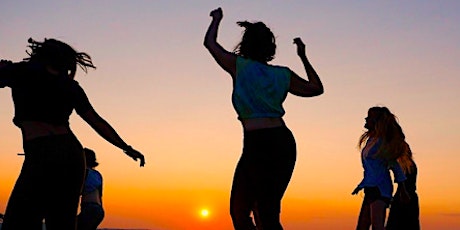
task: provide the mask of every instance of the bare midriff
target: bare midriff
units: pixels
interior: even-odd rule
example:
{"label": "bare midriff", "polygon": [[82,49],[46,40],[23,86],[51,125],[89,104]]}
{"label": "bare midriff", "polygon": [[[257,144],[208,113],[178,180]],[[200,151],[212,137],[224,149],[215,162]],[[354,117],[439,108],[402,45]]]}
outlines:
{"label": "bare midriff", "polygon": [[248,119],[241,119],[242,124],[245,131],[250,131],[259,129],[270,128],[281,127],[285,126],[285,121],[281,118],[250,118]]}
{"label": "bare midriff", "polygon": [[71,132],[69,126],[67,125],[55,125],[43,122],[35,121],[21,121],[20,126],[24,140],[30,140],[41,137],[56,135],[62,135],[67,134]]}
{"label": "bare midriff", "polygon": [[83,203],[96,203],[100,205],[102,205],[102,201],[100,196],[99,194],[99,190],[95,190],[87,194],[83,195],[82,194],[81,201]]}

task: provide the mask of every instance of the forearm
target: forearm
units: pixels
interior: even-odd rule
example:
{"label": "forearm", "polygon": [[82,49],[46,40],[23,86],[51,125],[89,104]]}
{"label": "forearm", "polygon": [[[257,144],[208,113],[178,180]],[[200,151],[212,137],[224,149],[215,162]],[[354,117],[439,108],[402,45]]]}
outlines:
{"label": "forearm", "polygon": [[301,55],[300,58],[304,66],[304,68],[306,72],[307,78],[309,83],[317,87],[321,92],[321,94],[324,90],[323,85],[317,73],[311,64],[306,56],[307,55]]}
{"label": "forearm", "polygon": [[127,143],[123,140],[109,123],[104,120],[104,119],[100,118],[100,121],[97,122],[91,125],[92,127],[99,135],[110,143],[119,148],[123,150],[127,150],[129,147]]}
{"label": "forearm", "polygon": [[121,149],[126,150],[130,148],[127,143],[125,143],[112,126],[105,120],[100,116],[93,110],[91,110],[83,114],[81,114],[81,116],[99,135],[107,141],[117,147]]}

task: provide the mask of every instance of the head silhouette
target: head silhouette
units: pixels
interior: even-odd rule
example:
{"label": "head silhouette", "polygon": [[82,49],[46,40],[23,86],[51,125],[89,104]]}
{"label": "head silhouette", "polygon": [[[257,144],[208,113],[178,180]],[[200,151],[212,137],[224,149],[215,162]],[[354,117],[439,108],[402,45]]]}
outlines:
{"label": "head silhouette", "polygon": [[83,52],[78,52],[67,44],[61,41],[54,39],[46,39],[42,42],[36,41],[29,37],[28,41],[31,52],[26,52],[31,57],[23,59],[30,61],[36,61],[41,63],[59,72],[60,73],[66,73],[69,77],[73,78],[75,77],[76,69],[77,65],[81,67],[83,71],[87,72],[88,67],[92,68],[96,68],[93,64],[90,56]]}
{"label": "head silhouette", "polygon": [[366,122],[365,126],[368,130],[362,135],[359,142],[359,145],[361,148],[369,137],[381,139],[382,144],[376,156],[381,157],[387,160],[395,160],[403,155],[411,154],[409,146],[405,140],[405,136],[401,127],[398,122],[397,117],[386,107],[379,107],[371,107],[368,111],[368,115],[366,118]]}
{"label": "head silhouette", "polygon": [[246,21],[240,21],[236,23],[241,27],[245,28],[242,38],[239,44],[235,47],[234,52],[239,55],[248,58],[261,62],[265,63],[274,59],[276,48],[275,37],[271,30],[262,22],[257,22],[253,23]]}
{"label": "head silhouette", "polygon": [[88,148],[84,148],[85,157],[86,161],[87,168],[93,168],[99,165],[99,164],[96,160],[96,155],[94,151]]}

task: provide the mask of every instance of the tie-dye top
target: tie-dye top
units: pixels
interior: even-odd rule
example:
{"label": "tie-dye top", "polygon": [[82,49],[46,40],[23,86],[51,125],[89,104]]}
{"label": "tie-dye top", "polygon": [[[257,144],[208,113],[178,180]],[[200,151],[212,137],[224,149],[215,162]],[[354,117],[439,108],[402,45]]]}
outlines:
{"label": "tie-dye top", "polygon": [[232,97],[232,103],[238,115],[238,119],[275,117],[281,117],[286,113],[282,105],[287,96],[289,88],[291,72],[289,68],[280,66],[269,65],[241,57],[237,57],[236,66],[236,75],[233,88]]}

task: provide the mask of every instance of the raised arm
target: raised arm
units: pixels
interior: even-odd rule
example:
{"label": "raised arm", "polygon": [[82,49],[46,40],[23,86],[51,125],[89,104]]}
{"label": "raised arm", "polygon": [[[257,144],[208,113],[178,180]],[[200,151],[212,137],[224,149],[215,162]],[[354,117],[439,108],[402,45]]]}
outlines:
{"label": "raised arm", "polygon": [[79,114],[97,133],[107,141],[123,150],[125,154],[134,159],[135,161],[140,160],[140,166],[143,167],[145,163],[144,157],[141,153],[134,149],[126,143],[124,141],[117,133],[111,125],[100,116],[97,113],[93,108],[84,113]]}
{"label": "raised arm", "polygon": [[308,80],[302,78],[292,71],[291,72],[291,79],[290,88],[289,92],[295,95],[303,97],[310,97],[317,96],[323,94],[324,90],[322,83],[318,75],[313,67],[310,63],[306,55],[305,45],[300,38],[294,38],[294,42],[297,46],[297,53],[301,60],[304,66],[307,76]]}
{"label": "raised arm", "polygon": [[220,66],[233,77],[235,76],[236,72],[236,55],[225,50],[217,41],[217,35],[219,26],[221,21],[223,17],[222,8],[218,8],[210,12],[212,20],[205,35],[204,41],[204,45],[208,50],[219,65]]}

